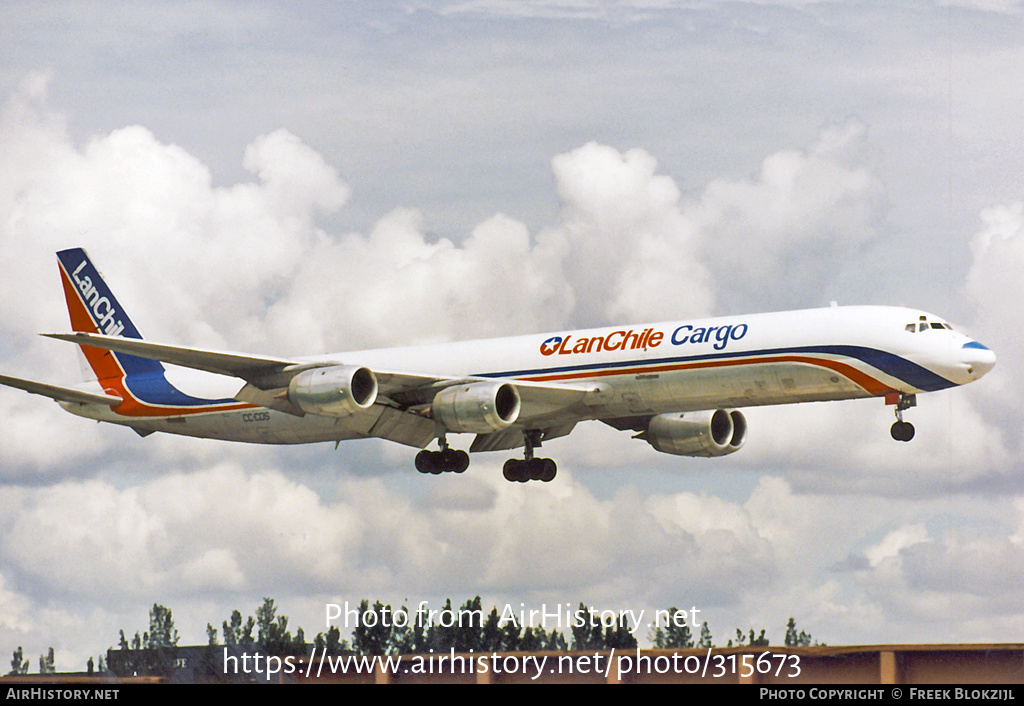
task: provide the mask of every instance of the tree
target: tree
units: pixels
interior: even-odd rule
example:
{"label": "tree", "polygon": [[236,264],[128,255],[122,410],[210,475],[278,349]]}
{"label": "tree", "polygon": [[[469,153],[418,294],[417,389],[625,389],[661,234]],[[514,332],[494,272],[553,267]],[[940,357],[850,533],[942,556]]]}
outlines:
{"label": "tree", "polygon": [[604,649],[608,646],[605,643],[605,634],[603,628],[601,619],[592,611],[590,611],[590,620],[588,644],[590,649]]}
{"label": "tree", "polygon": [[637,646],[637,641],[635,637],[629,629],[625,616],[620,616],[619,621],[614,627],[610,625],[605,629],[604,644],[604,648],[633,648]]}
{"label": "tree", "polygon": [[571,633],[572,631],[572,649],[577,650],[583,650],[588,648],[589,644],[589,627],[583,618],[584,614],[589,616],[590,610],[581,601],[572,621]]}
{"label": "tree", "polygon": [[496,607],[492,607],[492,611],[488,615],[481,630],[481,651],[492,652],[500,651],[502,646],[502,630],[500,624],[500,617]]}
{"label": "tree", "polygon": [[359,610],[359,617],[352,633],[352,647],[359,655],[386,655],[394,646],[391,639],[390,618],[391,609],[390,605],[386,606],[379,601],[374,602],[372,610],[367,599],[363,599],[360,603]]}
{"label": "tree", "polygon": [[395,654],[410,654],[422,652],[427,650],[427,636],[426,619],[420,611],[411,614],[408,607],[403,605],[396,614],[402,616],[401,620],[395,618],[391,632],[392,647]]}
{"label": "tree", "polygon": [[265,597],[264,602],[256,611],[257,643],[272,655],[280,656],[305,654],[307,646],[304,637],[303,629],[299,628],[294,639],[287,628],[288,620],[287,616],[277,615],[277,610],[273,599]]}
{"label": "tree", "polygon": [[605,645],[605,635],[600,621],[595,615],[593,609],[580,602],[573,620],[572,631],[573,636],[572,645],[573,650],[582,650],[603,649]]}
{"label": "tree", "polygon": [[472,651],[480,651],[482,647],[482,633],[483,629],[482,618],[481,598],[478,594],[473,599],[469,599],[460,607],[457,619],[453,628],[453,642],[451,646],[456,652],[465,653]]}
{"label": "tree", "polygon": [[222,625],[222,632],[226,646],[239,646],[248,647],[254,645],[254,640],[252,636],[252,632],[255,626],[255,620],[250,616],[247,621],[243,624],[241,613],[237,609],[232,612],[230,618],[230,622],[224,621]]}
{"label": "tree", "polygon": [[331,655],[337,655],[346,653],[351,651],[348,642],[340,638],[340,629],[336,626],[332,625],[328,630],[326,636],[322,633],[318,633],[314,641],[314,647],[319,651]]}
{"label": "tree", "polygon": [[695,646],[699,648],[709,648],[714,646],[713,644],[711,632],[709,627],[707,621],[704,621],[701,627],[700,636],[699,640]]}
{"label": "tree", "polygon": [[812,636],[808,633],[801,631],[797,634],[795,619],[790,616],[787,626],[784,645],[789,646],[809,646],[812,642]]}
{"label": "tree", "polygon": [[8,675],[16,675],[27,674],[29,665],[29,661],[24,659],[23,649],[20,645],[13,653],[12,661],[11,662],[12,668]]}
{"label": "tree", "polygon": [[553,630],[550,634],[547,643],[544,647],[544,649],[552,651],[565,651],[569,649],[565,637],[557,630]]}
{"label": "tree", "polygon": [[527,652],[538,651],[544,643],[545,636],[543,628],[539,627],[535,628],[531,626],[527,626],[521,638],[518,650]]}
{"label": "tree", "polygon": [[[679,611],[677,607],[673,606],[667,610],[668,619],[664,628],[657,627],[651,640],[654,647],[659,649],[690,648],[694,647],[693,636],[685,617],[688,613]],[[676,616],[682,616],[681,620]]]}
{"label": "tree", "polygon": [[40,654],[39,661],[39,674],[52,674],[56,673],[54,651],[53,647],[50,647],[46,656]]}
{"label": "tree", "polygon": [[[754,629],[750,628],[748,635],[744,635],[741,630],[736,628],[736,639],[735,646],[742,646],[746,644],[750,646],[768,646],[770,642],[766,635],[766,630],[762,629],[759,635],[755,635]],[[731,647],[734,646],[733,640],[730,639],[727,646]]]}
{"label": "tree", "polygon": [[521,649],[520,644],[520,638],[522,631],[522,627],[515,619],[506,621],[500,632],[501,651],[517,651]]}
{"label": "tree", "polygon": [[152,649],[171,648],[176,647],[179,639],[178,633],[174,626],[171,609],[155,603],[150,612],[150,627],[145,647]]}
{"label": "tree", "polygon": [[455,642],[456,622],[454,618],[454,610],[450,598],[446,598],[446,602],[442,607],[440,615],[449,617],[430,624],[427,631],[427,641],[428,649],[432,649],[438,652],[451,649]]}
{"label": "tree", "polygon": [[149,630],[141,634],[137,632],[131,642],[128,642],[123,629],[119,631],[119,648],[108,652],[110,670],[119,676],[167,676],[173,671],[179,636],[174,626],[172,613],[168,608],[155,603],[149,614]]}

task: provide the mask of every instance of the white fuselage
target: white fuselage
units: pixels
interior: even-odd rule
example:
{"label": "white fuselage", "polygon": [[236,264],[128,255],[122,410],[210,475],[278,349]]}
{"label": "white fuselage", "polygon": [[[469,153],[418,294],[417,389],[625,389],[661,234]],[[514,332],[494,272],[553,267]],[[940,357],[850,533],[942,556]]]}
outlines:
{"label": "white fuselage", "polygon": [[[572,407],[530,414],[531,425],[570,425],[581,420],[643,417],[663,413],[919,393],[965,384],[978,378],[994,365],[994,354],[930,314],[911,309],[888,307],[836,307],[819,309],[616,327],[410,347],[358,351],[306,359],[397,372],[554,384],[591,384],[594,391]],[[156,431],[256,443],[301,443],[366,437],[381,413],[380,405],[349,417],[298,416],[256,406],[229,409],[222,404],[163,415],[124,416],[103,405],[64,404],[69,411],[88,417],[131,426],[141,431]]]}

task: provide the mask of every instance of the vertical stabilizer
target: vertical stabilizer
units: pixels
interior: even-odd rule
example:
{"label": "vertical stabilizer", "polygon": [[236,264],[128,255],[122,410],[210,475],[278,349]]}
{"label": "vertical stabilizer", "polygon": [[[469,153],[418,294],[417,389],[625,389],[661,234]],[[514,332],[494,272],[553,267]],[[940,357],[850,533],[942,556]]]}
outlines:
{"label": "vertical stabilizer", "polygon": [[[141,335],[83,249],[75,248],[57,252],[63,288],[73,331],[94,333],[129,338],[142,339]],[[87,346],[81,346],[81,350],[99,381],[146,373],[162,373],[164,369],[160,362],[134,356],[107,351]]]}

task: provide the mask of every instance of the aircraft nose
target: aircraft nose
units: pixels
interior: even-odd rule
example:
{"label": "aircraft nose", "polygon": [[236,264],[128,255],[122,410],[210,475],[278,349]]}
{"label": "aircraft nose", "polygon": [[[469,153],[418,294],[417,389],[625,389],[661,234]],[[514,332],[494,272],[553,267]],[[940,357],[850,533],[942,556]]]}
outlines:
{"label": "aircraft nose", "polygon": [[970,375],[975,378],[979,378],[987,373],[994,367],[996,360],[994,352],[985,346],[975,341],[970,341],[962,346],[960,357],[963,364]]}

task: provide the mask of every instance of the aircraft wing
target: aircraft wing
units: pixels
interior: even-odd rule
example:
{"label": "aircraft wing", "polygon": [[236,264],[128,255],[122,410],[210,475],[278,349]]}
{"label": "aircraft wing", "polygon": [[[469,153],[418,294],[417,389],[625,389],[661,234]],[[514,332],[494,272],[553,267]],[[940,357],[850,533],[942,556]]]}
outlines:
{"label": "aircraft wing", "polygon": [[[324,361],[313,362],[171,345],[141,340],[83,332],[42,334],[47,337],[194,369],[244,379],[255,389],[266,391],[287,387],[291,377],[304,370],[342,364],[338,362]],[[409,373],[383,372],[374,371],[382,394],[389,395],[427,388],[432,384],[446,381],[450,384],[464,379],[449,379],[442,376],[427,376]]]}
{"label": "aircraft wing", "polygon": [[[136,339],[82,332],[62,334],[42,334],[48,337],[209,372],[240,378],[248,383],[235,398],[240,400],[283,411],[302,414],[288,402],[285,395],[290,379],[304,370],[342,364],[330,361],[312,362],[209,350],[163,344]],[[384,404],[404,411],[429,406],[437,392],[452,385],[486,381],[494,378],[445,376],[393,371],[373,370],[379,385],[379,399]],[[516,387],[522,400],[521,421],[542,420],[578,404],[591,404],[600,399],[604,391],[600,385],[592,383],[565,383],[551,384],[509,379]]]}
{"label": "aircraft wing", "polygon": [[246,355],[155,343],[139,339],[126,338],[82,332],[65,334],[42,334],[48,337],[149,359],[180,366],[247,379],[255,374],[262,375],[283,371],[293,366],[300,366],[298,362],[284,359]]}
{"label": "aircraft wing", "polygon": [[115,406],[122,402],[122,398],[115,395],[92,393],[85,391],[11,377],[4,375],[0,375],[0,384],[22,390],[31,393],[48,397],[55,400],[80,404],[103,404]]}

